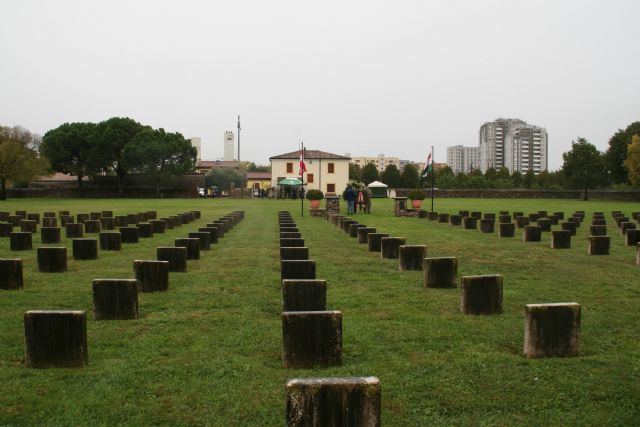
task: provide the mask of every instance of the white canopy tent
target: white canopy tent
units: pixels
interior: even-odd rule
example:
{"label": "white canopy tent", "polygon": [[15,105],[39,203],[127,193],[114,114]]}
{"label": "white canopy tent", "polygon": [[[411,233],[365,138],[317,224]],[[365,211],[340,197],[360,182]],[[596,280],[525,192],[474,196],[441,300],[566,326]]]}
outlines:
{"label": "white canopy tent", "polygon": [[388,196],[388,185],[378,181],[373,181],[375,182],[370,183],[367,187],[371,189],[371,191],[372,197],[381,198],[389,197]]}

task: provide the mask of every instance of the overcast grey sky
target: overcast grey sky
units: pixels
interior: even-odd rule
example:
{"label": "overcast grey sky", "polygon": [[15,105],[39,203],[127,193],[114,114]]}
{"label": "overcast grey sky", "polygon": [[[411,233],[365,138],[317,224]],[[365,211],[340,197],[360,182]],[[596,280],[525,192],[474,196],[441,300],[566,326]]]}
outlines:
{"label": "overcast grey sky", "polygon": [[267,164],[268,157],[297,149],[298,128],[307,147],[341,154],[394,156],[423,162],[431,145],[435,146],[435,161],[446,161],[446,146],[458,144],[477,146],[479,126],[498,117],[516,117],[548,128],[551,170],[559,168],[572,139],[582,135],[604,151],[612,133],[640,119],[640,0],[578,1],[299,1],[49,1],[19,0],[0,3],[0,125],[20,124],[40,134],[65,122],[100,121],[113,116],[128,116],[146,124],[203,138],[203,159],[222,158],[224,130],[235,130],[237,114],[242,116],[241,159]]}

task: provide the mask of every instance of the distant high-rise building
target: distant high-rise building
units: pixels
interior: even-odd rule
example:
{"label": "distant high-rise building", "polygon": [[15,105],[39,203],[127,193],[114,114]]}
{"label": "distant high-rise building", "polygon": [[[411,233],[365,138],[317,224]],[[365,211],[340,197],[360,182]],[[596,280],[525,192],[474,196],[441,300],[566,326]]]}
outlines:
{"label": "distant high-rise building", "polygon": [[191,140],[191,145],[197,149],[197,161],[201,161],[201,138],[199,137],[192,137]]}
{"label": "distant high-rise building", "polygon": [[537,174],[546,169],[548,161],[547,154],[547,133],[545,129],[538,126],[530,125],[520,119],[500,118],[482,125],[479,132],[479,166],[483,174],[489,168],[499,169],[505,166],[512,174],[515,170],[524,173],[530,170]]}
{"label": "distant high-rise building", "polygon": [[459,173],[461,172],[468,173],[480,167],[479,156],[479,147],[465,147],[461,145],[447,147],[447,165],[451,168],[454,173]]}
{"label": "distant high-rise building", "polygon": [[234,133],[231,131],[226,131],[224,135],[224,161],[233,161],[235,152],[235,144]]}

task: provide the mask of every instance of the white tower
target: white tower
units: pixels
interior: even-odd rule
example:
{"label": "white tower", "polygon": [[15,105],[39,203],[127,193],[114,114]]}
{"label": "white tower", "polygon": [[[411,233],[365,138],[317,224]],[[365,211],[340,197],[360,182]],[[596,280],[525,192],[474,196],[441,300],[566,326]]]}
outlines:
{"label": "white tower", "polygon": [[201,161],[201,138],[199,137],[192,137],[191,140],[191,145],[197,149],[197,161]]}
{"label": "white tower", "polygon": [[235,152],[235,144],[234,133],[231,131],[226,131],[224,135],[224,161],[233,161]]}

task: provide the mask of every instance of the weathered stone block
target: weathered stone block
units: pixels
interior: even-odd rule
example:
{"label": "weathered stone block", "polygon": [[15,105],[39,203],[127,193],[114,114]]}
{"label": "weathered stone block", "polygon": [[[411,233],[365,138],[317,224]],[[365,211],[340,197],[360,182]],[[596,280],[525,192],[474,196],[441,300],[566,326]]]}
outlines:
{"label": "weathered stone block", "polygon": [[23,218],[19,216],[15,215],[10,215],[8,218],[8,222],[14,226],[14,227],[18,227],[20,226],[20,222]]}
{"label": "weathered stone block", "polygon": [[625,238],[625,246],[631,246],[635,247],[640,241],[640,230],[636,229],[629,229],[626,231]]}
{"label": "weathered stone block", "polygon": [[592,225],[596,225],[605,226],[607,225],[607,223],[606,219],[593,219],[592,221]]}
{"label": "weathered stone block", "polygon": [[29,232],[11,232],[9,236],[10,240],[10,251],[32,250],[32,234]]}
{"label": "weathered stone block", "polygon": [[390,237],[388,233],[369,233],[368,235],[367,233],[367,238],[368,250],[372,252],[381,252],[381,242],[382,238],[386,237]]}
{"label": "weathered stone block", "polygon": [[463,228],[466,229],[477,229],[477,219],[474,217],[464,217],[463,220]]}
{"label": "weathered stone block", "polygon": [[129,224],[127,215],[116,215],[114,218],[116,227],[127,227]]}
{"label": "weathered stone block", "polygon": [[37,222],[33,220],[24,219],[20,221],[21,232],[26,232],[33,233],[37,232],[37,227],[38,223]]}
{"label": "weathered stone block", "polygon": [[200,250],[210,250],[211,248],[211,234],[208,232],[189,232],[188,235],[189,238],[196,238],[200,240],[199,245],[200,243]]}
{"label": "weathered stone block", "polygon": [[73,259],[78,260],[92,260],[98,258],[98,239],[82,238],[77,238],[72,240]]}
{"label": "weathered stone block", "polygon": [[174,243],[176,247],[182,247],[186,248],[187,252],[187,260],[196,260],[200,259],[200,238],[179,238],[175,239],[175,243]]}
{"label": "weathered stone block", "polygon": [[57,227],[57,218],[55,217],[43,217],[42,222],[43,227]]}
{"label": "weathered stone block", "polygon": [[571,246],[571,232],[568,230],[555,230],[550,233],[552,233],[551,248],[554,249],[569,249]]}
{"label": "weathered stone block", "polygon": [[423,268],[423,261],[427,253],[427,249],[426,245],[399,245],[399,271],[409,271],[414,270],[421,271]]}
{"label": "weathered stone block", "polygon": [[504,238],[514,237],[515,235],[515,224],[513,223],[500,223],[499,226],[499,237]]}
{"label": "weathered stone block", "polygon": [[342,229],[347,235],[349,232],[349,228],[351,224],[357,224],[357,221],[351,219],[347,219],[342,221]]}
{"label": "weathered stone block", "polygon": [[216,227],[201,227],[197,229],[200,232],[206,232],[210,234],[210,244],[217,244],[218,242],[218,228]]}
{"label": "weathered stone block", "polygon": [[325,367],[341,365],[342,359],[342,313],[338,311],[298,311],[294,312],[283,312],[281,316],[283,336],[283,348],[282,359],[284,368],[311,368],[315,366]]}
{"label": "weathered stone block", "polygon": [[537,224],[540,228],[542,232],[550,232],[551,230],[551,220],[547,218],[540,218],[537,220]]}
{"label": "weathered stone block", "polygon": [[437,221],[438,217],[438,212],[433,211],[429,211],[427,214],[427,219],[431,221]]}
{"label": "weathered stone block", "polygon": [[595,236],[606,236],[607,234],[607,226],[605,225],[594,225],[590,226],[590,235]]}
{"label": "weathered stone block", "polygon": [[136,225],[140,220],[139,215],[136,213],[129,213],[131,214],[127,214],[127,221],[128,225]]}
{"label": "weathered stone block", "polygon": [[280,229],[279,229],[281,233],[285,232],[289,232],[298,233],[299,231],[299,229],[295,226],[288,225],[286,226],[280,226]]}
{"label": "weathered stone block", "polygon": [[119,227],[119,231],[121,235],[121,243],[125,243],[130,244],[139,242],[139,229],[135,226]]}
{"label": "weathered stone block", "polygon": [[472,211],[469,216],[474,219],[478,220],[482,219],[482,212],[476,211]]}
{"label": "weathered stone block", "polygon": [[578,303],[553,303],[551,304],[526,304],[525,312],[524,355],[529,358],[550,357],[556,356],[567,357],[579,355],[580,345],[581,308]]}
{"label": "weathered stone block", "polygon": [[316,260],[281,260],[281,280],[290,279],[290,280],[299,279],[307,279],[312,280],[316,279]]}
{"label": "weathered stone block", "polygon": [[13,230],[13,225],[10,223],[6,222],[2,222],[1,224],[0,222],[0,237],[9,237],[10,234]]}
{"label": "weathered stone block", "polygon": [[153,232],[153,226],[151,223],[145,222],[139,222],[137,225],[139,238],[152,238],[154,233]]}
{"label": "weathered stone block", "polygon": [[[621,222],[619,227],[621,235],[622,236],[624,237],[626,235],[626,231],[636,229],[636,224],[632,222]],[[25,231],[29,231],[27,230],[22,230]]]}
{"label": "weathered stone block", "polygon": [[70,215],[64,215],[59,217],[61,227],[66,227],[67,224],[74,223],[74,217]]}
{"label": "weathered stone block", "polygon": [[159,219],[162,220],[165,222],[165,229],[168,230],[173,229],[175,226],[175,219],[172,217],[163,217]]}
{"label": "weathered stone block", "polygon": [[302,236],[300,232],[280,232],[280,238],[302,238]]}
{"label": "weathered stone block", "polygon": [[610,245],[610,236],[589,236],[588,239],[589,244],[588,245],[588,255],[609,255]]}
{"label": "weathered stone block", "polygon": [[463,217],[469,217],[470,215],[469,211],[467,210],[460,210],[459,213],[460,216]]}
{"label": "weathered stone block", "polygon": [[60,243],[61,237],[61,232],[59,228],[55,227],[41,227],[41,244],[51,244]]}
{"label": "weathered stone block", "polygon": [[381,257],[389,259],[395,259],[399,258],[400,250],[400,246],[406,244],[406,238],[402,237],[381,237]]}
{"label": "weathered stone block", "polygon": [[492,233],[494,232],[494,228],[495,220],[493,219],[481,219],[480,222],[480,232],[483,233]]}
{"label": "weathered stone block", "polygon": [[349,232],[348,230],[349,237],[353,238],[357,238],[357,232],[359,228],[364,228],[367,226],[363,224],[355,223],[357,224],[351,224],[349,227]]}
{"label": "weathered stone block", "polygon": [[169,272],[187,272],[187,249],[184,247],[157,247],[157,259],[161,261],[167,261],[169,264]]}
{"label": "weathered stone block", "polygon": [[464,218],[460,215],[450,215],[449,217],[449,221],[451,226],[460,226],[462,223],[462,219]]}
{"label": "weathered stone block", "polygon": [[78,213],[76,216],[76,222],[79,223],[83,224],[85,221],[90,219],[90,218],[89,214],[83,213]]}
{"label": "weathered stone block", "polygon": [[573,237],[574,236],[576,235],[577,225],[576,223],[572,222],[561,222],[561,229],[571,231]]}
{"label": "weathered stone block", "polygon": [[495,314],[502,313],[503,301],[503,277],[500,275],[481,275],[479,276],[463,276],[461,279],[461,311],[465,314],[473,314],[477,315],[484,314]]}
{"label": "weathered stone block", "polygon": [[527,217],[521,216],[517,216],[519,217],[515,217],[516,221],[516,224],[519,229],[521,229],[530,224],[530,219]]}
{"label": "weathered stone block", "polygon": [[138,318],[138,283],[136,279],[94,279],[92,283],[93,293],[93,308],[95,320],[126,320]]}
{"label": "weathered stone block", "polygon": [[440,213],[438,216],[438,222],[441,223],[448,223],[449,221],[449,214],[447,213]]}
{"label": "weathered stone block", "polygon": [[309,247],[280,247],[280,260],[309,260]]}
{"label": "weathered stone block", "polygon": [[304,239],[300,238],[280,238],[280,247],[303,247],[305,246],[304,241]]}
{"label": "weathered stone block", "polygon": [[110,251],[121,251],[121,240],[122,236],[120,232],[114,231],[108,231],[106,232],[100,232],[99,235],[100,249]]}
{"label": "weathered stone block", "polygon": [[101,213],[101,219],[104,218],[113,218],[113,211],[109,210],[103,210]]}
{"label": "weathered stone block", "polygon": [[16,259],[0,258],[0,289],[9,290],[15,290],[22,289],[24,284],[23,275],[23,263],[22,259]]}
{"label": "weathered stone block", "polygon": [[66,238],[80,238],[84,236],[84,227],[82,223],[67,223],[65,226],[65,234]]}
{"label": "weathered stone block", "polygon": [[287,382],[286,427],[295,427],[352,426],[357,427],[381,427],[381,392],[380,381],[375,377],[335,377],[333,378],[315,378],[293,379]]}
{"label": "weathered stone block", "polygon": [[155,234],[161,234],[165,233],[166,225],[166,221],[157,219],[153,219],[148,222],[152,225],[152,232]]}
{"label": "weathered stone block", "polygon": [[84,223],[85,232],[88,233],[99,233],[101,230],[101,224],[100,220],[85,220]]}
{"label": "weathered stone block", "polygon": [[511,215],[500,215],[499,218],[499,222],[500,224],[505,223],[510,223],[512,220]]}
{"label": "weathered stone block", "polygon": [[25,341],[25,365],[29,368],[75,367],[82,367],[88,365],[86,311],[48,311],[35,310],[24,313]]}
{"label": "weathered stone block", "polygon": [[147,260],[134,260],[133,263],[134,276],[138,284],[138,290],[141,292],[150,292],[167,291],[169,283],[169,261]]}
{"label": "weathered stone block", "polygon": [[560,220],[564,220],[565,218],[564,212],[554,212],[553,215],[557,216],[559,219]]}
{"label": "weathered stone block", "polygon": [[95,220],[100,221],[100,220],[102,216],[101,212],[90,212],[89,217],[90,215],[90,220]]}
{"label": "weathered stone block", "polygon": [[50,273],[67,272],[67,247],[37,247],[38,272]]}
{"label": "weathered stone block", "polygon": [[376,228],[370,227],[362,227],[357,229],[357,243],[360,244],[366,244],[368,241],[368,236],[366,236],[370,233],[374,233],[376,232]]}
{"label": "weathered stone block", "polygon": [[523,241],[526,242],[540,242],[542,233],[541,227],[532,225],[528,225],[524,227]]}
{"label": "weathered stone block", "polygon": [[428,288],[455,288],[457,279],[457,258],[453,257],[427,257],[423,259],[424,281],[424,286]]}
{"label": "weathered stone block", "polygon": [[298,311],[322,311],[326,310],[326,280],[295,279],[297,280],[285,279],[282,283],[283,312]]}

